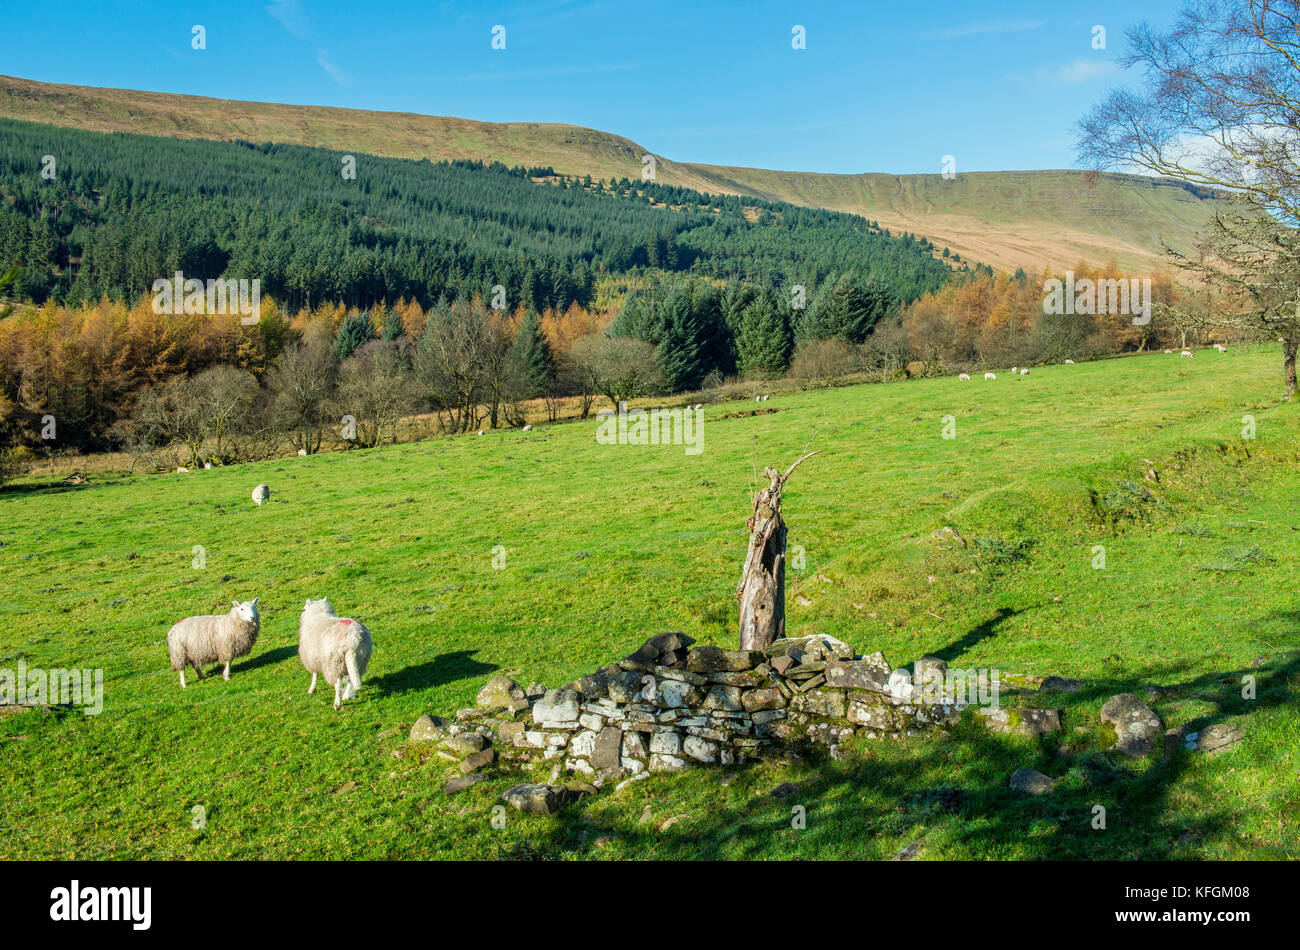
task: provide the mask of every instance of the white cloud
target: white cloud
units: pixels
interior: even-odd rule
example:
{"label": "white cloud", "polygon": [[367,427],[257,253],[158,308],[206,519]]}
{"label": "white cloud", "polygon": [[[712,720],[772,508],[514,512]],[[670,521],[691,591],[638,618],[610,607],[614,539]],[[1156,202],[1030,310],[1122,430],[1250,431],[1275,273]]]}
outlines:
{"label": "white cloud", "polygon": [[310,19],[296,0],[274,0],[265,11],[280,23],[291,36],[314,47],[316,54],[316,62],[330,78],[341,85],[352,85],[357,81],[348,73],[334,63],[328,50],[317,45],[313,39],[313,31]]}

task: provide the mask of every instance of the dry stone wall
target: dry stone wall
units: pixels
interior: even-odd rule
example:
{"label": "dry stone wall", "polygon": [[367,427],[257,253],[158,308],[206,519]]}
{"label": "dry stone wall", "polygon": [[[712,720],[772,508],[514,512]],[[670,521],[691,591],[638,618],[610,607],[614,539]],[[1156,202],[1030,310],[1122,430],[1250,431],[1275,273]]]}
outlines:
{"label": "dry stone wall", "polygon": [[[667,633],[652,637],[627,658],[559,688],[523,687],[506,675],[493,676],[477,695],[477,707],[460,710],[452,721],[426,715],[413,727],[411,739],[440,739],[439,753],[471,774],[488,765],[553,763],[566,773],[596,784],[699,764],[734,764],[802,747],[821,747],[837,756],[840,743],[852,734],[881,739],[955,725],[966,703],[956,695],[920,702],[910,675],[900,676],[880,653],[860,657],[849,645],[825,635],[779,640],[763,651],[738,651],[698,645],[683,633]],[[1022,715],[1012,713],[985,721],[992,728],[1038,731],[1060,728],[1054,710],[1035,710]],[[944,661],[927,657],[915,664],[916,679],[943,680]]]}

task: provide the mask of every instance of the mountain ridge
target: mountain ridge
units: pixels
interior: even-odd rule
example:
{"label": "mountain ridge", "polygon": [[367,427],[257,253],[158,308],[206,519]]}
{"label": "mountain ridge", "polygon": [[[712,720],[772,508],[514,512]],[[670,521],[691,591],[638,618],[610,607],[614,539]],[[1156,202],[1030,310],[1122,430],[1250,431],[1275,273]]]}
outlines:
{"label": "mountain ridge", "polygon": [[550,166],[563,175],[639,179],[643,154],[655,155],[656,181],[711,193],[736,194],[860,214],[895,232],[912,232],[967,259],[1005,270],[1062,270],[1082,261],[1113,265],[1125,271],[1149,272],[1166,266],[1161,242],[1186,249],[1218,200],[1212,192],[1146,176],[1067,170],[959,172],[950,180],[939,174],[822,173],[685,162],[667,158],[625,136],[571,124],[528,122],[495,123],[447,116],[223,99],[179,94],[47,83],[0,75],[0,116],[55,125],[190,138],[283,142],[402,158],[496,160],[508,165]]}

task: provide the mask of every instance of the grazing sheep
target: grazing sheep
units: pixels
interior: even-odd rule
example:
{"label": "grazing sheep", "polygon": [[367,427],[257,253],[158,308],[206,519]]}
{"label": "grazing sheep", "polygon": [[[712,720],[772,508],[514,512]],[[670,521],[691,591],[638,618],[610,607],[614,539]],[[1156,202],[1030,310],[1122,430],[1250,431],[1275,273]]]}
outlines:
{"label": "grazing sheep", "polygon": [[1027,368],[1023,368],[1019,370],[1019,375],[1024,376],[1030,374],[1030,370]]}
{"label": "grazing sheep", "polygon": [[299,457],[304,457],[308,455],[307,449],[303,448],[299,449],[297,453]]}
{"label": "grazing sheep", "polygon": [[1067,359],[1063,362],[1067,365],[1072,365],[1076,362],[1071,359]]}
{"label": "grazing sheep", "polygon": [[484,430],[479,430],[477,433],[478,436],[482,436],[485,434]]}
{"label": "grazing sheep", "polygon": [[189,617],[173,625],[166,636],[172,669],[178,672],[181,687],[186,688],[184,668],[188,665],[192,666],[199,679],[205,678],[201,666],[218,661],[224,664],[222,679],[229,681],[231,660],[248,655],[256,642],[260,627],[260,618],[257,606],[260,597],[248,602],[234,602],[230,612],[223,615],[209,615]]}
{"label": "grazing sheep", "polygon": [[522,431],[532,431],[533,427],[531,424],[527,424],[522,427]]}
{"label": "grazing sheep", "polygon": [[186,467],[178,467],[176,470],[177,473],[189,473],[189,469]]}
{"label": "grazing sheep", "polygon": [[1013,366],[1010,371],[1012,375],[1014,375],[1018,374],[1019,368],[1015,366]]}
{"label": "grazing sheep", "polygon": [[1227,349],[1226,345],[1220,344],[1214,344],[1215,349],[1222,353],[1226,353]]}
{"label": "grazing sheep", "polygon": [[1165,349],[1163,352],[1168,355],[1168,354],[1172,354],[1174,352],[1170,349]]}
{"label": "grazing sheep", "polygon": [[342,701],[356,697],[359,693],[372,650],[372,642],[368,629],[359,622],[349,618],[338,618],[328,600],[306,601],[300,620],[299,656],[304,666],[312,675],[308,693],[314,693],[318,675],[322,675],[335,688],[334,708],[339,710]]}
{"label": "grazing sheep", "polygon": [[255,487],[252,492],[251,496],[256,505],[260,506],[270,498],[270,488],[264,483]]}
{"label": "grazing sheep", "polygon": [[987,372],[983,375],[985,380],[996,380],[996,375],[991,372]]}
{"label": "grazing sheep", "polygon": [[1182,358],[1193,358],[1193,353],[1188,350],[1183,350],[1180,354]]}
{"label": "grazing sheep", "polygon": [[965,373],[960,373],[958,379],[961,381],[971,381],[970,375]]}

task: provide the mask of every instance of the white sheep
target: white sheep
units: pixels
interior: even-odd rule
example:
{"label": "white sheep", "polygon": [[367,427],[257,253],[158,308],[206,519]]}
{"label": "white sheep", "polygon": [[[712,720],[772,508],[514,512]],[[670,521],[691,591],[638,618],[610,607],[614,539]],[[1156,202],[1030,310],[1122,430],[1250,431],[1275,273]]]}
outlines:
{"label": "white sheep", "polygon": [[1180,354],[1182,358],[1189,358],[1187,359],[1194,358],[1192,351],[1187,350],[1183,350]]}
{"label": "white sheep", "polygon": [[1030,370],[1027,368],[1023,368],[1019,370],[1019,375],[1024,376],[1030,374]]}
{"label": "white sheep", "polygon": [[958,379],[961,381],[971,381],[970,375],[966,373],[960,373]]}
{"label": "white sheep", "polygon": [[308,455],[306,448],[302,448],[297,451],[297,455],[300,457],[304,457]]}
{"label": "white sheep", "polygon": [[334,708],[339,710],[342,701],[356,697],[359,693],[372,650],[371,635],[364,625],[354,619],[337,617],[327,598],[306,601],[300,620],[299,656],[304,666],[312,675],[308,693],[315,692],[318,674],[335,688]]}
{"label": "white sheep", "polygon": [[1065,365],[1074,365],[1075,361],[1071,359],[1067,359],[1064,361]]}
{"label": "white sheep", "polygon": [[166,636],[172,669],[178,672],[181,687],[186,688],[184,666],[191,665],[200,680],[205,678],[201,666],[215,662],[224,663],[223,680],[229,680],[231,660],[250,654],[260,630],[260,618],[257,606],[260,597],[248,602],[233,601],[231,611],[223,615],[205,615],[186,618],[173,625]]}
{"label": "white sheep", "polygon": [[270,488],[264,483],[255,487],[252,492],[251,496],[256,505],[260,506],[270,498]]}
{"label": "white sheep", "polygon": [[532,431],[533,427],[531,424],[527,424],[522,427],[522,431]]}
{"label": "white sheep", "polygon": [[1220,344],[1214,344],[1215,349],[1222,353],[1226,353],[1227,349],[1226,345]]}
{"label": "white sheep", "polygon": [[985,380],[996,380],[996,375],[991,372],[987,372],[983,375]]}
{"label": "white sheep", "polygon": [[1012,375],[1014,375],[1018,374],[1019,368],[1015,366],[1013,366],[1010,371]]}
{"label": "white sheep", "polygon": [[1169,349],[1167,349],[1163,350],[1164,354],[1168,355],[1173,353],[1173,350]]}

